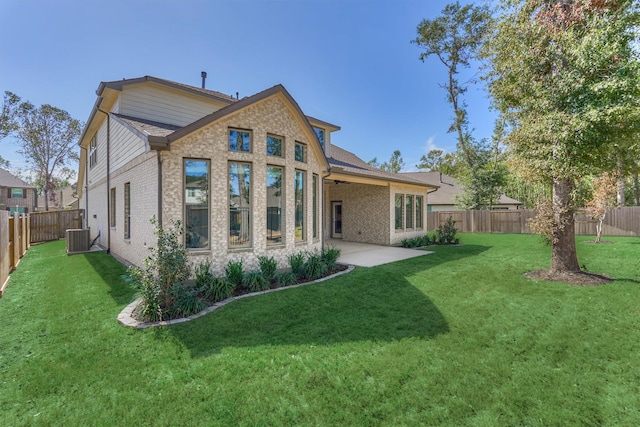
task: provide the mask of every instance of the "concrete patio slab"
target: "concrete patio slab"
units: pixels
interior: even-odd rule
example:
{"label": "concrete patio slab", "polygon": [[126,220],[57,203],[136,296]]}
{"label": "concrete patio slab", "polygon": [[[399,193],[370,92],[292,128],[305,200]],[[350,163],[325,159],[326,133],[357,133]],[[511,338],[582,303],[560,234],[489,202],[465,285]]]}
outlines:
{"label": "concrete patio slab", "polygon": [[331,239],[326,241],[327,246],[334,246],[342,251],[338,261],[339,263],[354,265],[364,267],[372,267],[397,261],[427,255],[434,252],[390,246],[385,246],[363,243],[349,242],[337,239]]}

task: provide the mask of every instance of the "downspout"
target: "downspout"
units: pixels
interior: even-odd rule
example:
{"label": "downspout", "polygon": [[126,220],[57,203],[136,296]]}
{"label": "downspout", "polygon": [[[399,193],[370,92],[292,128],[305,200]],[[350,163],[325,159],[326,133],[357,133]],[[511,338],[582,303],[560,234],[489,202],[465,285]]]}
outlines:
{"label": "downspout", "polygon": [[158,192],[157,199],[157,213],[158,223],[161,228],[163,225],[163,219],[162,192],[163,188],[162,183],[162,161],[161,150],[156,151],[157,155],[157,166],[158,164],[157,171],[158,189],[157,194]]}
{"label": "downspout", "polygon": [[110,215],[111,211],[110,208],[111,204],[110,195],[110,114],[104,111],[97,107],[97,111],[98,111],[106,115],[107,119],[107,249],[106,253],[110,255],[110,241],[111,235],[110,228],[111,230],[110,221]]}
{"label": "downspout", "polygon": [[85,150],[85,179],[84,188],[85,208],[85,212],[84,216],[85,228],[89,230],[88,217],[89,213],[88,194],[88,184],[89,164],[89,160],[88,151],[86,147],[81,149]]}
{"label": "downspout", "polygon": [[322,206],[323,204],[322,211],[322,227],[321,246],[323,253],[325,248],[325,237],[326,215],[326,204],[327,200],[325,200],[326,193],[325,190],[325,179],[331,175],[331,168],[329,167],[327,171],[327,175],[322,176],[322,183],[321,181],[322,189],[323,201]]}

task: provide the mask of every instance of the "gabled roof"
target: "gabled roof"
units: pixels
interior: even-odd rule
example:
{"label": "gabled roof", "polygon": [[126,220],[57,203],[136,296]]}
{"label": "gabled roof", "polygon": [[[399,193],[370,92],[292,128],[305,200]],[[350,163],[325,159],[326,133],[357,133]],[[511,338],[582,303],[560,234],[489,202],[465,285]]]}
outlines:
{"label": "gabled roof", "polygon": [[[430,172],[407,172],[402,174],[425,183],[439,186],[438,190],[430,195],[428,202],[429,205],[456,205],[456,196],[462,195],[464,191],[462,187],[455,178],[442,173],[438,171]],[[501,195],[497,203],[501,205],[521,205],[522,203],[505,195]]]}
{"label": "gabled roof", "polygon": [[232,103],[237,101],[237,99],[229,95],[224,94],[220,92],[197,87],[151,76],[142,76],[144,77],[129,79],[125,79],[108,82],[101,82],[101,83],[96,92],[99,97],[105,88],[108,88],[120,91],[122,90],[123,86],[133,84],[148,82],[152,82],[195,94],[205,96],[220,101],[228,103]]}
{"label": "gabled roof", "polygon": [[437,188],[437,186],[425,183],[403,174],[390,173],[374,167],[370,165],[351,152],[332,144],[331,149],[331,156],[329,159],[332,173],[340,172],[349,175],[379,180],[431,187]]}
{"label": "gabled roof", "polygon": [[36,188],[26,183],[21,179],[15,176],[8,171],[4,169],[0,168],[0,187],[25,188]]}
{"label": "gabled roof", "polygon": [[251,105],[273,96],[279,96],[285,99],[291,108],[293,112],[298,118],[302,126],[308,131],[310,136],[315,142],[315,149],[321,159],[324,159],[325,166],[329,166],[329,164],[323,150],[308,119],[304,114],[295,100],[283,86],[279,84],[249,97],[246,97],[218,110],[190,124],[164,136],[154,135],[149,135],[148,140],[149,144],[152,149],[161,150],[169,149],[171,143],[188,135],[218,120],[243,109]]}

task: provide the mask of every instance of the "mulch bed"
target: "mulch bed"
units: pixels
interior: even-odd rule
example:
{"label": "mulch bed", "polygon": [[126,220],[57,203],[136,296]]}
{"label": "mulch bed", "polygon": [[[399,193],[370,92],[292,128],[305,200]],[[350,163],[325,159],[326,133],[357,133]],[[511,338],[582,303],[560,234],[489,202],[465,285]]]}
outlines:
{"label": "mulch bed", "polygon": [[525,277],[532,279],[563,282],[575,286],[597,286],[606,284],[614,279],[603,274],[590,273],[582,271],[570,272],[556,272],[548,270],[539,270],[537,271],[533,271],[525,274]]}

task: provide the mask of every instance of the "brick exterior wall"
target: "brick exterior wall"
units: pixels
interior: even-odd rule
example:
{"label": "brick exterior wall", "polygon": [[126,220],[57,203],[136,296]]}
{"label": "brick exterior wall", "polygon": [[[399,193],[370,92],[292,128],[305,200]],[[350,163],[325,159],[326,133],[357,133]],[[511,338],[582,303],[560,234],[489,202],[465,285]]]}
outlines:
{"label": "brick exterior wall", "polygon": [[[392,184],[390,191],[389,205],[390,219],[389,225],[390,241],[390,245],[397,245],[401,243],[403,239],[411,238],[425,235],[427,230],[426,225],[427,190],[416,190],[416,188],[411,186],[404,186],[400,184]],[[423,226],[424,227],[399,230],[395,229],[395,194],[413,195],[415,204],[415,196],[423,196],[422,216]],[[414,213],[414,222],[415,220],[415,211]]]}
{"label": "brick exterior wall", "polygon": [[326,236],[331,238],[332,226],[332,203],[340,201],[342,204],[342,238],[347,241],[385,245],[390,245],[389,223],[390,219],[389,202],[389,187],[351,183],[345,183],[335,184],[331,181],[326,184],[327,202],[325,208],[325,225],[327,232]]}
{"label": "brick exterior wall", "polygon": [[[288,256],[299,251],[319,250],[321,246],[320,239],[312,239],[312,175],[317,173],[319,182],[322,176],[322,167],[311,146],[314,136],[305,131],[287,105],[279,96],[272,96],[223,118],[173,143],[170,151],[162,152],[163,166],[163,218],[166,225],[172,219],[184,221],[184,158],[210,160],[210,250],[190,251],[190,260],[196,263],[208,258],[213,262],[213,269],[216,274],[222,274],[228,262],[243,259],[245,270],[259,269],[258,255],[274,256],[281,268],[288,267]],[[229,221],[229,187],[228,161],[238,161],[251,163],[252,244],[249,249],[228,249]],[[266,183],[266,169],[268,165],[282,166],[284,170],[283,187],[283,209],[284,243],[277,246],[267,246]],[[305,230],[307,238],[304,242],[295,242],[294,229],[294,175],[296,170],[306,171],[305,194],[305,209],[306,213]],[[229,128],[246,129],[252,132],[252,152],[248,153],[229,151]],[[268,133],[284,137],[284,158],[266,156],[266,139]],[[307,144],[307,163],[294,161],[294,146],[296,141]],[[318,206],[323,206],[321,191],[318,191]],[[320,223],[320,211],[317,219]]]}
{"label": "brick exterior wall", "polygon": [[0,186],[0,210],[10,210],[10,208],[21,207],[26,209],[28,213],[34,212],[37,205],[37,194],[35,189],[31,188],[26,188],[26,198],[14,198],[8,197],[11,190],[11,188],[23,188],[21,187],[6,187]]}

